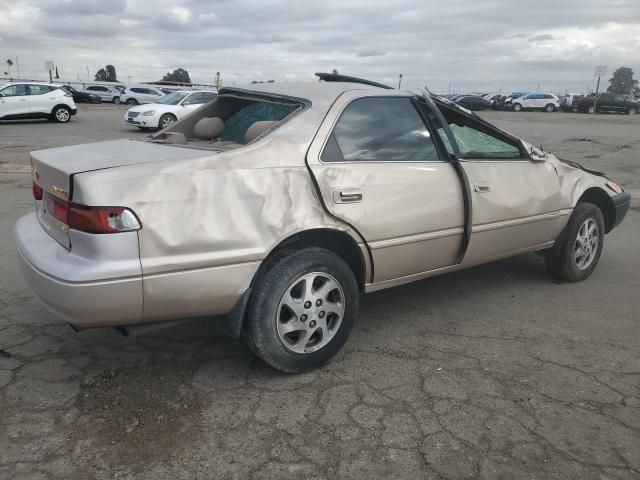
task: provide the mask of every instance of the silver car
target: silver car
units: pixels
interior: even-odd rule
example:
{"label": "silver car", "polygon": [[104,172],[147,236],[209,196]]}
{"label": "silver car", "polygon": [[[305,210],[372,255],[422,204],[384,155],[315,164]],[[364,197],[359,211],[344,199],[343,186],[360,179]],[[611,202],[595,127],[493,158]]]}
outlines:
{"label": "silver car", "polygon": [[274,368],[290,373],[319,368],[345,344],[358,315],[359,295],[527,252],[538,252],[545,256],[550,274],[565,281],[582,281],[593,272],[602,252],[605,235],[624,219],[631,196],[602,174],[559,159],[491,125],[474,114],[440,98],[398,90],[340,75],[322,75],[322,82],[257,85],[251,89],[223,88],[217,98],[145,141],[124,139],[31,152],[35,211],[18,220],[15,231],[21,267],[32,288],[52,312],[77,328],[135,325],[191,317],[208,317],[234,337],[243,336],[257,355]]}
{"label": "silver car", "polygon": [[90,85],[85,87],[83,91],[91,94],[98,95],[102,101],[116,104],[120,104],[120,96],[121,94],[120,89],[114,86],[102,85]]}

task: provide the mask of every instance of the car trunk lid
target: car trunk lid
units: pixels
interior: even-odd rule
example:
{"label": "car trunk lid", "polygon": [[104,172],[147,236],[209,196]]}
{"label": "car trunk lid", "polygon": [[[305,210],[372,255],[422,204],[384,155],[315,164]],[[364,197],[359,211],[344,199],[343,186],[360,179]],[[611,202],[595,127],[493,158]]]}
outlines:
{"label": "car trunk lid", "polygon": [[42,150],[31,152],[31,162],[33,181],[43,189],[43,197],[37,206],[37,215],[43,228],[57,241],[66,248],[70,248],[68,226],[53,215],[57,199],[69,202],[73,202],[73,174],[144,163],[194,158],[207,153],[199,150],[163,145],[128,139],[116,140]]}

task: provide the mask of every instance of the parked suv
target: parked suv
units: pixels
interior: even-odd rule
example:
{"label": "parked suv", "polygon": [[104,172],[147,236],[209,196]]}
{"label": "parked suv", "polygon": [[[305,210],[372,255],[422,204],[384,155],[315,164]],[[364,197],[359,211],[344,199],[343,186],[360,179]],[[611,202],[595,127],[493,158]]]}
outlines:
{"label": "parked suv", "polygon": [[146,87],[127,87],[123,88],[120,98],[121,103],[125,103],[131,105],[151,103],[157,102],[157,101],[166,94],[158,89],[144,86]]}
{"label": "parked suv", "polygon": [[103,101],[107,102],[111,102],[115,104],[120,104],[120,91],[117,87],[113,86],[101,85],[89,85],[83,90],[89,93],[98,95]]}
{"label": "parked suv", "polygon": [[59,85],[44,83],[8,83],[0,86],[0,120],[42,118],[63,123],[68,122],[72,115],[76,114],[77,110],[72,94],[65,91]]}
{"label": "parked suv", "polygon": [[634,115],[640,111],[640,103],[635,101],[628,100],[624,95],[618,94],[605,93],[595,96],[584,97],[578,105],[578,111],[585,113],[593,113],[597,112],[608,113],[626,113],[630,115]]}
{"label": "parked suv", "polygon": [[292,373],[318,368],[341,349],[357,319],[360,295],[522,253],[541,252],[552,275],[566,281],[583,281],[594,271],[603,249],[605,235],[623,220],[632,197],[603,175],[540,150],[447,100],[333,74],[319,74],[339,81],[251,85],[252,90],[224,87],[213,100],[144,141],[124,139],[31,152],[34,211],[18,220],[15,231],[20,265],[29,284],[54,313],[77,327],[122,326],[181,318],[208,317],[233,336],[245,338],[254,352],[275,368]]}
{"label": "parked suv", "polygon": [[517,98],[512,101],[512,110],[517,112],[523,110],[542,110],[548,112],[554,112],[559,108],[560,104],[559,98],[553,94],[545,93],[530,93]]}

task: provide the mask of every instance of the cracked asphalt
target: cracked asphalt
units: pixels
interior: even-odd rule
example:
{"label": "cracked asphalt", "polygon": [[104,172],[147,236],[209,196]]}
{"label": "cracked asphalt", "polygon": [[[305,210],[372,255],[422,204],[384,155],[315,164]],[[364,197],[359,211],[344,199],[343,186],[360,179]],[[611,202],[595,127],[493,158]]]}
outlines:
{"label": "cracked asphalt", "polygon": [[227,339],[201,320],[125,339],[111,328],[76,333],[46,312],[26,287],[17,270],[12,231],[16,219],[32,208],[27,152],[31,149],[141,134],[120,125],[124,108],[105,106],[84,107],[68,126],[41,122],[0,124],[0,479],[268,479],[272,478],[355,479],[640,479],[640,279],[640,117],[494,112],[483,114],[493,122],[559,155],[605,171],[633,194],[632,209],[624,223],[606,238],[604,252],[594,276],[580,284],[554,283],[546,274],[541,257],[526,255],[364,296],[360,318],[345,349],[324,369],[304,375],[282,375],[256,360],[242,342]]}

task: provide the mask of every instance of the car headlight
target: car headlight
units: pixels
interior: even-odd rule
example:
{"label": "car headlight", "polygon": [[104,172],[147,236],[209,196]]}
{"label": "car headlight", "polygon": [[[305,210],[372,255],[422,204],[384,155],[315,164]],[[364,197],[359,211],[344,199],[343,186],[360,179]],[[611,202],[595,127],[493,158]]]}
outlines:
{"label": "car headlight", "polygon": [[155,111],[153,110],[149,110],[151,111],[147,111],[143,112],[143,116],[151,116],[155,115]]}

